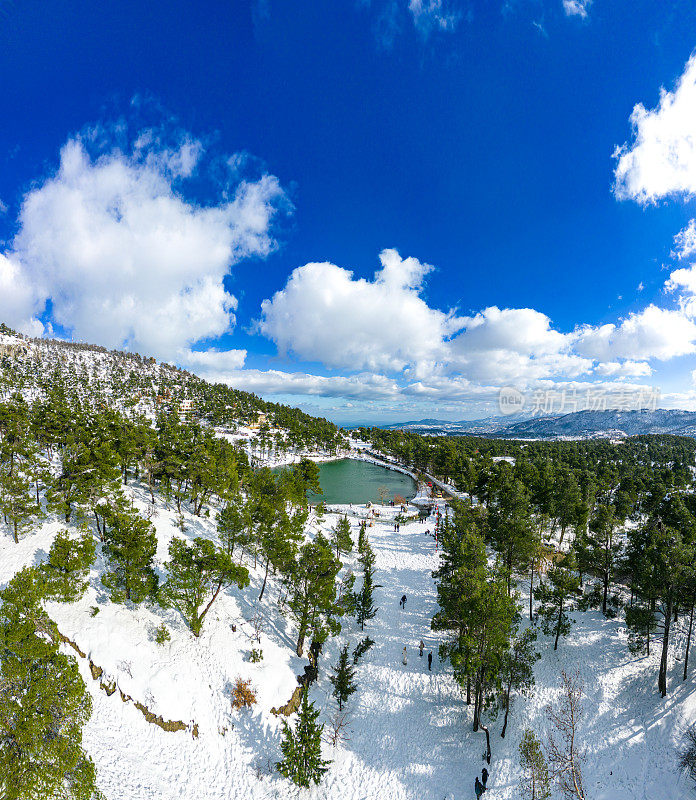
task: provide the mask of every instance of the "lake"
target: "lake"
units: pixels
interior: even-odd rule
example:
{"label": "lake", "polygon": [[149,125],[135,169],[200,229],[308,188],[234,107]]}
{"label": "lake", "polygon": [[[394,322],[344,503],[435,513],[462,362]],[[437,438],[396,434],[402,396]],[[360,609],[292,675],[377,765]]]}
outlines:
{"label": "lake", "polygon": [[319,463],[319,479],[324,495],[309,495],[309,502],[314,503],[321,501],[327,504],[363,504],[369,501],[380,502],[379,488],[385,486],[388,490],[387,503],[397,494],[409,500],[415,496],[417,489],[416,483],[410,476],[369,462],[352,459],[339,460]]}

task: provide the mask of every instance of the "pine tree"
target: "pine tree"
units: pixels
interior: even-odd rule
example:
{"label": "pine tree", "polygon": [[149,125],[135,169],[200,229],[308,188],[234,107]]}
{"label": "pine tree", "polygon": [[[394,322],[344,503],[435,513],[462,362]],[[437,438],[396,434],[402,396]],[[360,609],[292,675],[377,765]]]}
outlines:
{"label": "pine tree", "polygon": [[514,638],[510,649],[505,655],[502,666],[503,680],[503,689],[502,704],[505,710],[504,721],[500,737],[505,737],[510,707],[511,691],[515,690],[521,693],[527,693],[535,683],[533,668],[534,663],[540,658],[540,654],[534,649],[536,638],[536,631],[532,628],[527,628]]}
{"label": "pine tree", "polygon": [[219,511],[216,518],[218,534],[228,554],[233,555],[235,546],[239,543],[243,548],[248,542],[248,531],[250,524],[249,512],[241,496],[237,494],[230,498],[229,502]]}
{"label": "pine tree", "polygon": [[35,501],[32,491],[32,481],[16,466],[12,473],[0,471],[0,510],[11,530],[15,543],[19,543],[19,536],[30,529],[33,518],[37,517],[41,511],[39,504]]}
{"label": "pine tree", "polygon": [[347,516],[342,516],[333,529],[331,538],[336,550],[336,558],[340,559],[342,553],[351,553],[353,546],[351,534],[351,528]]}
{"label": "pine tree", "polygon": [[157,541],[153,526],[150,522],[142,518],[135,509],[126,507],[110,510],[105,518],[110,527],[105,536],[106,541],[103,549],[109,563],[109,569],[102,575],[102,582],[110,591],[111,599],[115,602],[123,602],[127,600],[137,603],[156,595],[158,580],[153,568],[152,562],[156,551]]}
{"label": "pine tree", "polygon": [[357,685],[354,680],[354,669],[349,660],[348,651],[348,644],[345,644],[340,652],[338,664],[332,669],[334,674],[328,677],[334,687],[332,694],[337,700],[339,707],[340,712],[343,705],[351,695],[356,691]]}
{"label": "pine tree", "polygon": [[520,764],[523,775],[520,786],[523,800],[550,800],[551,794],[550,781],[548,767],[542,749],[541,744],[535,735],[531,730],[525,729],[519,746]]}
{"label": "pine tree", "polygon": [[363,549],[359,559],[361,565],[363,569],[363,583],[360,591],[354,594],[355,604],[354,602],[356,620],[363,631],[365,622],[375,617],[378,610],[374,605],[373,600],[373,589],[375,588],[373,580],[373,568],[375,561],[374,553],[366,536],[364,537]]}
{"label": "pine tree", "polygon": [[82,727],[91,715],[91,700],[74,658],[58,652],[58,631],[41,607],[41,583],[36,569],[26,569],[19,572],[0,594],[0,753],[0,795],[7,800],[60,797],[66,800],[91,800],[99,797],[94,764],[82,749]]}
{"label": "pine tree", "polygon": [[588,563],[589,568],[602,579],[602,613],[606,615],[609,585],[613,577],[616,562],[621,552],[621,543],[615,540],[615,529],[618,522],[613,505],[599,504],[589,525],[589,532],[586,537],[585,544],[586,551],[584,555]]}
{"label": "pine tree", "polygon": [[[163,606],[176,608],[186,620],[195,636],[199,637],[204,619],[223,587],[235,584],[241,589],[249,584],[249,574],[246,568],[233,562],[224,550],[218,548],[209,540],[197,537],[190,546],[184,540],[174,537],[171,542],[169,548],[170,561],[165,565],[168,577],[160,589],[159,598]],[[208,602],[201,611],[201,607],[207,598]]]}
{"label": "pine tree", "polygon": [[358,553],[362,555],[364,551],[366,541],[367,541],[366,525],[366,521],[362,520],[359,525],[358,546]]}
{"label": "pine tree", "polygon": [[579,578],[576,572],[574,556],[572,552],[565,556],[553,567],[547,573],[548,581],[540,583],[535,591],[535,595],[541,602],[538,612],[542,620],[542,629],[546,635],[551,634],[555,635],[554,650],[557,649],[560,636],[567,636],[570,631],[572,621],[567,612],[579,587]]}
{"label": "pine tree", "polygon": [[308,691],[304,690],[300,709],[294,730],[283,720],[283,740],[281,744],[282,760],[276,763],[276,767],[279,772],[299,786],[308,788],[311,783],[319,784],[331,761],[321,759],[321,736],[324,726],[316,723],[320,712],[308,700]]}
{"label": "pine tree", "polygon": [[66,529],[57,534],[49,552],[47,560],[41,567],[41,574],[43,582],[43,589],[46,597],[63,602],[73,602],[81,598],[87,586],[89,570],[95,559],[95,543],[91,534],[87,532],[77,539],[71,537]]}
{"label": "pine tree", "polygon": [[302,655],[306,636],[319,643],[325,641],[329,633],[338,634],[341,627],[337,617],[345,613],[338,596],[336,578],[341,568],[341,562],[334,557],[331,545],[322,534],[318,534],[313,541],[307,542],[301,548],[297,560],[284,577],[290,593],[289,608],[298,626],[297,655]]}
{"label": "pine tree", "polygon": [[527,493],[521,481],[514,479],[505,483],[497,495],[496,501],[488,516],[488,528],[491,541],[499,555],[506,579],[508,594],[512,594],[512,579],[514,570],[520,568],[526,569],[534,555],[534,537]]}

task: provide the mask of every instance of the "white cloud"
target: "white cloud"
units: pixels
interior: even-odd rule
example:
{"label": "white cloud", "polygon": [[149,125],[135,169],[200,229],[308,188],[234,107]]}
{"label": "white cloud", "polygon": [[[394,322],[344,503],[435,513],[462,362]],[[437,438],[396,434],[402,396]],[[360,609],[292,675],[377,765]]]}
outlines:
{"label": "white cloud", "polygon": [[426,36],[435,30],[444,31],[453,31],[461,18],[461,14],[449,8],[443,0],[409,0],[408,8],[413,18],[416,28]]}
{"label": "white cloud", "polygon": [[146,130],[136,140],[131,153],[112,147],[93,158],[88,152],[89,142],[106,135],[96,128],[87,136],[71,138],[61,150],[59,170],[24,197],[10,260],[22,266],[10,273],[13,293],[31,294],[34,309],[51,300],[53,320],[83,339],[110,347],[125,347],[171,361],[199,340],[219,336],[234,327],[236,299],[226,292],[222,281],[235,263],[248,256],[267,256],[276,246],[270,229],[275,213],[287,201],[276,178],[267,174],[253,182],[241,182],[227,199],[206,207],[185,200],[181,190],[183,182],[195,172],[203,151],[202,144],[185,135],[174,146],[164,145],[159,136]]}
{"label": "white cloud", "polygon": [[427,397],[469,397],[481,388],[510,384],[526,388],[547,380],[576,380],[585,376],[622,379],[652,375],[650,360],[667,360],[696,351],[696,325],[683,304],[675,311],[651,305],[619,322],[599,326],[583,325],[566,334],[554,328],[548,316],[532,308],[499,308],[494,305],[468,317],[430,307],[422,297],[422,282],[432,268],[415,259],[402,259],[395,250],[381,253],[382,268],[371,281],[354,278],[351,271],[326,263],[311,263],[293,270],[284,288],[262,304],[262,316],[257,329],[277,344],[281,355],[291,354],[302,360],[349,371],[370,370],[395,376],[404,395]]}
{"label": "white cloud", "polygon": [[641,361],[626,361],[622,363],[618,362],[606,362],[600,363],[594,368],[594,373],[603,376],[616,378],[629,377],[642,377],[651,375],[653,370],[647,362]]}
{"label": "white cloud", "polygon": [[562,0],[562,3],[564,11],[567,16],[577,16],[582,19],[586,19],[588,15],[588,10],[593,0]]}
{"label": "white cloud", "polygon": [[408,367],[417,371],[430,367],[444,356],[443,342],[462,325],[455,316],[429,307],[420,295],[424,277],[433,269],[414,258],[402,259],[395,250],[384,250],[380,255],[382,269],[377,271],[373,280],[353,279],[353,272],[329,263],[309,263],[292,271],[284,289],[262,303],[262,316],[258,326],[261,333],[275,342],[281,354],[291,353],[306,361],[319,361],[328,366],[337,368],[400,371]]}
{"label": "white cloud", "polygon": [[662,309],[652,304],[639,313],[632,313],[618,324],[609,323],[598,327],[588,326],[580,326],[574,334],[576,351],[590,358],[595,358],[602,362],[610,362],[619,359],[642,361],[649,359],[666,360],[696,352],[696,324],[679,310]]}
{"label": "white cloud", "polygon": [[591,361],[570,352],[571,342],[570,337],[553,329],[549,318],[544,314],[533,309],[502,309],[492,306],[473,316],[463,319],[465,330],[451,340],[449,347],[451,363],[460,369],[471,379],[499,384],[512,382],[521,383],[561,374],[571,378],[590,372],[592,365]]}
{"label": "white cloud", "polygon": [[271,394],[303,395],[329,397],[339,397],[363,400],[375,400],[395,398],[400,394],[400,387],[394,380],[382,375],[367,373],[349,376],[324,376],[301,372],[289,372],[274,370],[245,369],[240,371],[224,372],[219,375],[209,375],[208,379],[220,382],[242,390],[266,395]]}
{"label": "white cloud", "polygon": [[633,131],[633,142],[616,149],[615,156],[618,160],[615,172],[615,195],[621,199],[632,199],[642,203],[652,203],[667,196],[677,194],[689,197],[696,193],[696,53],[689,60],[673,91],[661,89],[659,103],[655,109],[649,111],[640,103],[635,106],[631,115]]}
{"label": "white cloud", "polygon": [[204,376],[221,374],[225,372],[241,369],[245,363],[247,351],[236,349],[222,351],[216,348],[211,348],[203,351],[194,351],[187,349],[179,351],[176,361],[179,365]]}
{"label": "white cloud", "polygon": [[674,236],[674,243],[675,247],[671,253],[672,257],[682,260],[691,257],[696,251],[696,219],[691,219],[686,227]]}
{"label": "white cloud", "polygon": [[36,318],[37,306],[32,288],[17,258],[10,254],[4,254],[0,252],[0,321],[5,323],[25,334],[35,336],[41,335],[43,331],[43,324]]}

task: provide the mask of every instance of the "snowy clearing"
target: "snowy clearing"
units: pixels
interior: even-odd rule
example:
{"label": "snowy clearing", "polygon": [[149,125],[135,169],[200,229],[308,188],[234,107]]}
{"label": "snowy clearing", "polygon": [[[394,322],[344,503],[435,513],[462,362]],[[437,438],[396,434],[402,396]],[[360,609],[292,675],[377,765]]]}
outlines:
{"label": "snowy clearing", "polygon": [[[389,518],[396,510],[384,506],[381,519],[367,529],[376,557],[376,616],[361,633],[353,618],[344,620],[342,634],[328,643],[321,657],[319,679],[310,692],[325,722],[335,707],[327,675],[345,641],[353,646],[367,633],[377,642],[357,667],[358,690],[349,701],[351,737],[344,747],[324,746],[324,757],[334,760],[321,786],[301,791],[273,770],[279,755],[281,723],[269,710],[288,701],[306,661],[294,655],[295,632],[278,611],[279,586],[271,581],[261,604],[255,603],[263,576],[252,568],[252,584],[245,591],[228,590],[216,601],[197,641],[176,612],[143,606],[134,608],[112,604],[98,581],[102,557],[98,557],[87,594],[75,604],[49,603],[48,610],[63,634],[71,638],[120,690],[168,720],[182,720],[190,730],[170,733],[148,723],[131,702],[123,702],[118,691],[109,697],[92,678],[86,657],[77,660],[94,702],[93,716],[84,729],[84,746],[97,764],[99,785],[109,800],[215,800],[232,797],[352,800],[456,800],[473,797],[473,782],[484,763],[485,736],[471,731],[471,714],[447,664],[440,664],[436,649],[441,639],[429,629],[437,603],[432,572],[438,565],[434,539],[424,533],[434,522],[402,524],[398,534]],[[635,658],[628,651],[623,623],[588,612],[576,615],[577,622],[555,654],[550,639],[540,637],[541,658],[536,667],[536,686],[530,698],[514,698],[506,739],[500,739],[500,719],[490,724],[493,753],[488,799],[513,800],[519,797],[518,742],[526,724],[544,734],[544,707],[558,696],[561,669],[579,669],[586,684],[585,715],[579,732],[587,757],[584,773],[588,797],[594,800],[675,799],[690,796],[686,780],[677,778],[675,755],[682,730],[696,719],[696,703],[692,679],[682,684],[678,659],[671,658],[668,696],[662,702],[656,689],[657,657]],[[0,582],[4,585],[20,567],[43,560],[60,525],[52,522],[15,545],[7,535],[0,542]],[[174,510],[158,503],[155,518],[160,568],[172,535],[215,537],[212,519],[185,515],[186,533],[177,530]],[[236,677],[250,678],[259,700],[252,711],[232,712],[230,690]],[[262,662],[250,663],[253,629],[248,621],[259,612],[263,615]],[[165,621],[172,639],[161,646],[154,641],[154,629]],[[129,488],[142,512],[148,507],[144,493]],[[327,531],[339,517],[328,513],[321,526]],[[433,650],[433,672],[428,672],[426,655]],[[398,607],[402,593],[408,595],[405,611]],[[420,639],[426,644],[423,658],[417,653]],[[408,664],[402,664],[402,647],[407,646]],[[357,520],[351,520],[352,530],[357,537]],[[198,739],[190,731],[197,724]]]}

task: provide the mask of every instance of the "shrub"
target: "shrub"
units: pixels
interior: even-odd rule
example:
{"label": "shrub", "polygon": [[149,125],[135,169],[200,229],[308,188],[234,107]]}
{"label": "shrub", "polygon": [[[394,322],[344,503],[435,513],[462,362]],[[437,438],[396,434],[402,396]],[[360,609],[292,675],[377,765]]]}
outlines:
{"label": "shrub", "polygon": [[250,661],[253,663],[257,663],[263,660],[263,651],[259,648],[260,649],[252,648],[250,655]]}
{"label": "shrub", "polygon": [[160,626],[158,626],[155,632],[155,640],[157,644],[163,644],[171,639],[170,633],[168,629],[163,622]]}
{"label": "shrub", "polygon": [[232,692],[232,707],[236,710],[243,708],[249,708],[255,704],[257,699],[255,691],[251,687],[251,680],[244,680],[239,676],[235,682]]}

